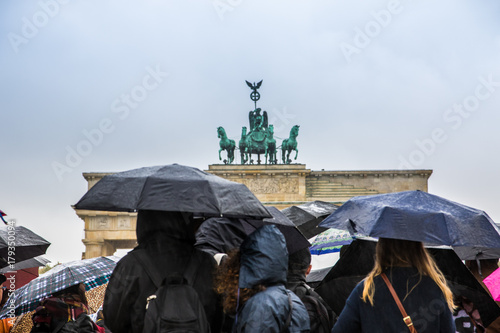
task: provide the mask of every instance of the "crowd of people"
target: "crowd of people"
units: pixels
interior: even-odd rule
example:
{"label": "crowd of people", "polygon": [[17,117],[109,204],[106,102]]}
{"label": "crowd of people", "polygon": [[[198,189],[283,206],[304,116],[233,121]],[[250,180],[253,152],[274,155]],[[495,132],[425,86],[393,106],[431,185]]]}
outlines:
{"label": "crowd of people", "polygon": [[[139,210],[136,229],[138,245],[118,262],[107,287],[102,309],[91,319],[82,283],[71,287],[42,301],[32,317],[33,325],[31,332],[94,332],[107,333],[174,332],[386,332],[461,332],[500,332],[497,321],[485,329],[471,311],[466,312],[470,318],[470,325],[455,323],[456,313],[464,307],[454,297],[443,275],[421,242],[380,238],[376,246],[375,264],[371,272],[354,288],[341,313],[335,314],[325,300],[306,283],[306,277],[311,269],[311,255],[308,248],[288,254],[285,237],[275,225],[265,225],[246,237],[240,246],[217,258],[195,247],[195,232],[203,221],[188,213]],[[499,265],[496,259],[483,268],[482,276]],[[468,262],[470,269],[474,269],[475,262]]]}

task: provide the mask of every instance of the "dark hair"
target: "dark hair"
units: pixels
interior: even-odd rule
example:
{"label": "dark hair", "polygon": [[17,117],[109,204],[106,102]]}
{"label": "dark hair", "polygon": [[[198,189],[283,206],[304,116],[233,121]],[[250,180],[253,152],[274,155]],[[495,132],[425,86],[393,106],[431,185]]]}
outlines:
{"label": "dark hair", "polygon": [[69,287],[53,294],[54,297],[71,297],[78,298],[78,300],[82,302],[85,306],[88,306],[88,302],[86,298],[85,291],[85,287],[83,283],[81,283]]}
{"label": "dark hair", "polygon": [[[218,268],[214,283],[214,289],[218,294],[222,295],[224,312],[228,314],[236,314],[237,310],[238,296],[239,298],[239,308],[241,309],[247,300],[257,293],[266,289],[264,285],[258,285],[252,288],[239,288],[238,286],[239,280],[240,260],[241,256],[239,248],[230,251],[225,259]],[[239,289],[239,297],[238,294],[238,289]]]}
{"label": "dark hair", "polygon": [[289,255],[288,265],[288,269],[289,273],[292,272],[301,272],[305,273],[309,267],[311,262],[311,254],[309,248],[305,248],[297,251]]}

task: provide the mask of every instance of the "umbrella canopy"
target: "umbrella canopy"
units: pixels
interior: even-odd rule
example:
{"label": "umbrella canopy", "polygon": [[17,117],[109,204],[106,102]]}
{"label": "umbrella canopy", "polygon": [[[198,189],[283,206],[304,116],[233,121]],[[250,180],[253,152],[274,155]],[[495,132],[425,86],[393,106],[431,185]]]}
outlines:
{"label": "umbrella canopy", "polygon": [[318,224],[325,218],[336,210],[339,206],[323,201],[313,201],[305,204],[289,207],[282,210],[282,211],[299,229],[308,239],[313,237],[328,229],[326,228],[318,227]]}
{"label": "umbrella canopy", "polygon": [[483,279],[483,283],[486,285],[492,296],[495,301],[500,301],[500,268],[491,273],[490,275]]}
{"label": "umbrella canopy", "polygon": [[46,251],[50,244],[49,242],[32,231],[22,226],[4,225],[0,223],[0,269],[23,261],[29,259],[45,254]]}
{"label": "umbrella canopy", "polygon": [[465,260],[475,260],[492,259],[496,259],[500,258],[500,248],[493,248],[471,247],[455,247],[454,249],[460,259]]}
{"label": "umbrella canopy", "polygon": [[238,248],[246,237],[260,227],[266,224],[274,224],[284,235],[287,245],[287,249],[289,253],[293,253],[299,250],[310,246],[309,242],[299,230],[292,221],[289,220],[284,214],[274,207],[266,206],[267,210],[271,213],[272,218],[266,218],[262,220],[244,219],[211,218],[202,223],[196,234],[196,247],[212,254],[221,253],[226,253],[232,249]]}
{"label": "umbrella canopy", "polygon": [[485,212],[418,190],[376,195],[355,197],[350,199],[322,222],[319,226],[348,230],[352,233],[374,237],[382,237],[407,240],[419,241],[429,244],[455,246],[475,246],[493,248],[500,248],[500,230]]}
{"label": "umbrella canopy", "polygon": [[310,253],[311,251],[311,261],[312,267],[311,271],[306,278],[307,283],[314,288],[318,284],[322,281],[327,274],[338,259],[341,248],[345,245],[349,245],[354,239],[348,231],[331,228],[317,235],[311,242]]}
{"label": "umbrella canopy", "polygon": [[189,212],[200,216],[249,217],[258,218],[271,217],[265,208],[249,189],[243,184],[230,181],[195,168],[176,164],[169,165],[140,168],[105,176],[92,187],[79,201],[75,206],[76,209],[81,209],[111,211],[124,211],[133,212],[139,210],[151,210]]}
{"label": "umbrella canopy", "polygon": [[311,245],[310,249],[311,255],[320,255],[338,252],[340,252],[340,248],[344,245],[349,245],[353,241],[353,237],[351,235],[348,231],[332,228],[317,235]]}
{"label": "umbrella canopy", "polygon": [[[315,290],[319,293],[337,314],[341,312],[349,295],[357,284],[364,279],[374,266],[374,259],[376,242],[367,240],[356,239],[351,244],[335,265]],[[500,316],[500,307],[496,304],[492,298],[457,256],[453,250],[440,248],[428,248],[429,253],[433,256],[439,268],[444,275],[451,290],[455,296],[462,296],[467,298],[473,302],[479,311],[483,324],[487,326]]]}
{"label": "umbrella canopy", "polygon": [[0,269],[0,273],[5,273],[24,269],[36,267],[44,266],[50,262],[51,261],[42,256],[37,256],[37,257],[18,262],[12,265],[12,267],[7,267]]}
{"label": "umbrella canopy", "polygon": [[119,258],[114,256],[109,257],[100,257],[64,263],[56,266],[47,272],[41,275],[19,289],[13,294],[0,313],[0,318],[4,318],[8,316],[12,308],[10,305],[13,301],[15,305],[15,316],[32,311],[36,308],[41,300],[52,295],[54,293],[80,283],[84,283],[86,292],[87,291],[107,283],[114,268]]}

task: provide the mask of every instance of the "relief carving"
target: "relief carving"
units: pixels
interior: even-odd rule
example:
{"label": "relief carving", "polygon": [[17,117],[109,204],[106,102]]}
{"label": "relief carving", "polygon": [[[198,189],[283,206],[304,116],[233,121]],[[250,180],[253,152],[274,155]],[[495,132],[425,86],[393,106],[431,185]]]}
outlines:
{"label": "relief carving", "polygon": [[101,217],[94,217],[91,221],[91,226],[93,226],[92,230],[93,229],[109,229],[109,218],[104,216],[99,216]]}
{"label": "relief carving", "polygon": [[120,217],[122,218],[118,218],[118,222],[117,224],[119,229],[129,229],[131,228],[131,224],[130,219],[125,217]]}
{"label": "relief carving", "polygon": [[299,180],[297,179],[289,178],[285,178],[287,179],[283,179],[280,183],[280,187],[279,192],[284,193],[298,193],[299,189]]}
{"label": "relief carving", "polygon": [[271,178],[265,179],[259,178],[257,179],[245,179],[241,181],[244,184],[255,194],[262,194],[285,193],[298,193],[299,184],[298,179],[284,178]]}

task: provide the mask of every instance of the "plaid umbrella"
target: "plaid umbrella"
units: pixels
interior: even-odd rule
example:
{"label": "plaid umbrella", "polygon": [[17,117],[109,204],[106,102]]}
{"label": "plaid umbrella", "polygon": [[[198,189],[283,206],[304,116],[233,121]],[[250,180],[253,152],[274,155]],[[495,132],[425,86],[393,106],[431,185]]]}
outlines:
{"label": "plaid umbrella", "polygon": [[[92,317],[102,306],[107,286],[107,283],[98,287],[88,291],[86,291],[85,295],[88,301],[89,313]],[[30,333],[32,329],[33,325],[32,317],[35,311],[31,311],[23,314],[18,317],[17,318],[14,325],[9,333]]]}
{"label": "plaid umbrella", "polygon": [[87,291],[107,283],[114,268],[119,258],[114,256],[108,257],[100,257],[66,263],[57,266],[15,291],[0,313],[0,319],[8,317],[13,310],[16,316],[32,311],[36,308],[41,300],[59,291],[80,283],[84,283],[86,292]]}

